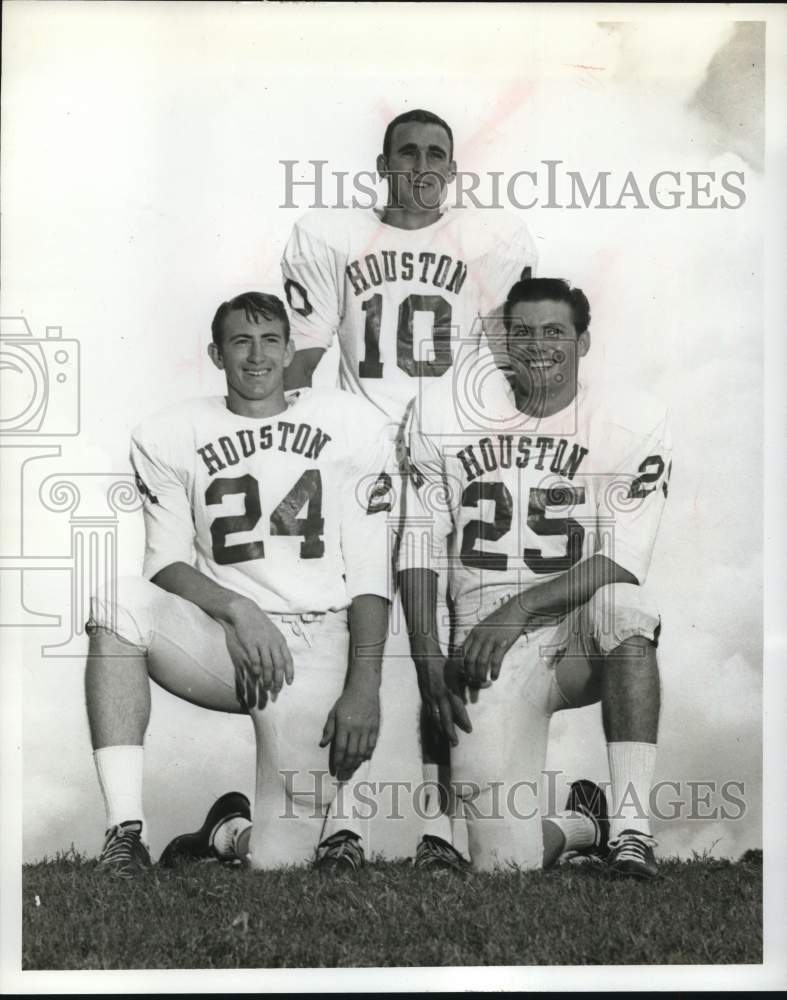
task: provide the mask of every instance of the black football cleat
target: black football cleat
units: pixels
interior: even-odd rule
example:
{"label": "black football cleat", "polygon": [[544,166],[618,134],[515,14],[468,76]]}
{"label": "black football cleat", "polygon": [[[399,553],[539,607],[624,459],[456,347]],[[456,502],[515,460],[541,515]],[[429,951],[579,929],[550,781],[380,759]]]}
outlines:
{"label": "black football cleat", "polygon": [[117,878],[132,879],[138,876],[151,867],[151,859],[147,848],[141,838],[142,822],[134,820],[121,823],[110,828],[107,832],[105,841],[98,862],[98,868]]}
{"label": "black football cleat", "polygon": [[659,876],[658,865],[655,858],[653,849],[657,843],[651,836],[635,830],[627,829],[611,844],[607,859],[607,865],[615,875],[647,881],[656,880]]}
{"label": "black football cleat", "polygon": [[318,846],[313,866],[317,870],[328,872],[356,872],[363,868],[365,861],[363,848],[360,842],[360,836],[347,830],[341,830],[322,841]]}
{"label": "black football cleat", "polygon": [[167,845],[158,861],[159,866],[171,868],[183,861],[194,861],[215,858],[219,860],[227,860],[220,857],[214,847],[214,836],[217,829],[225,822],[234,818],[240,817],[251,821],[250,803],[247,797],[239,792],[230,792],[220,797],[209,810],[201,828],[195,832],[177,836]]}
{"label": "black football cleat", "polygon": [[593,823],[595,830],[595,836],[594,843],[587,847],[576,850],[575,854],[604,858],[608,855],[609,833],[609,823],[607,802],[605,793],[598,785],[587,779],[581,779],[571,784],[565,808],[568,811],[580,812],[588,817]]}
{"label": "black football cleat", "polygon": [[418,845],[414,861],[414,867],[419,870],[464,872],[470,869],[470,863],[447,841],[437,836],[424,834]]}

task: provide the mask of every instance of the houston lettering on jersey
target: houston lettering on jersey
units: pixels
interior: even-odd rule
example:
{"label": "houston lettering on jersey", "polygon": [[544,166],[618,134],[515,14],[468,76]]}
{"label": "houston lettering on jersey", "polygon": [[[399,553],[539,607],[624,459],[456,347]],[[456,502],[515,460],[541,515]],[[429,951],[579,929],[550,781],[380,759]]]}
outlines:
{"label": "houston lettering on jersey", "polygon": [[197,454],[202,458],[210,476],[238,463],[242,457],[249,458],[257,452],[276,448],[280,451],[302,455],[307,459],[317,459],[326,445],[331,441],[331,436],[319,428],[303,422],[298,424],[289,421],[279,420],[276,425],[264,424],[254,431],[247,429],[238,429],[233,434],[223,435],[197,449]]}
{"label": "houston lettering on jersey", "polygon": [[446,254],[439,255],[429,252],[414,253],[409,251],[384,250],[377,253],[369,253],[361,260],[352,260],[346,267],[346,275],[354,290],[355,296],[365,293],[372,287],[377,287],[387,282],[416,280],[456,294],[460,291],[467,277],[467,264]]}
{"label": "houston lettering on jersey", "polygon": [[[506,434],[483,438],[462,446],[456,453],[456,458],[460,461],[469,482],[497,469],[522,468],[530,467],[537,471],[546,469],[572,481],[589,450],[583,446],[573,443],[569,452],[569,442],[565,437],[541,436],[534,438],[529,436]],[[411,466],[411,474],[416,488],[420,488],[422,478],[417,469]]]}

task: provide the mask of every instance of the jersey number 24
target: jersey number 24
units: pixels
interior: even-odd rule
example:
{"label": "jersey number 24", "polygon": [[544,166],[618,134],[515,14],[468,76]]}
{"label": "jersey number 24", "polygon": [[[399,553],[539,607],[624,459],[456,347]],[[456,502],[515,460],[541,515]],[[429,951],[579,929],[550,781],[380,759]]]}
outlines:
{"label": "jersey number 24", "polygon": [[[226,544],[227,536],[234,533],[253,531],[261,517],[261,508],[259,484],[253,476],[248,474],[235,478],[220,478],[212,481],[205,494],[205,504],[209,506],[222,503],[226,496],[244,494],[244,514],[215,517],[211,525],[213,559],[218,565],[225,565],[265,558],[265,546],[262,540],[230,545]],[[300,557],[304,559],[321,558],[324,554],[322,505],[322,482],[319,470],[313,469],[304,472],[295,484],[270,515],[270,536],[301,536]],[[305,506],[306,517],[296,516]]]}

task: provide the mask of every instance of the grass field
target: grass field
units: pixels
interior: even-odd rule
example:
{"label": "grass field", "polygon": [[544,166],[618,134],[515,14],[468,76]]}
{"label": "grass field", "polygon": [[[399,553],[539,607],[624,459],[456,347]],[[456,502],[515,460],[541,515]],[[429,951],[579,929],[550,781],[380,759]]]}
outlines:
{"label": "grass field", "polygon": [[762,857],[751,851],[738,863],[706,859],[662,862],[662,879],[648,884],[611,878],[602,866],[567,864],[546,873],[474,874],[417,874],[408,863],[375,863],[356,875],[331,876],[298,868],[261,874],[213,863],[189,864],[172,871],[154,869],[132,883],[117,882],[96,871],[93,862],[70,856],[28,865],[23,872],[23,969],[245,968],[676,963],[754,963],[762,961]]}

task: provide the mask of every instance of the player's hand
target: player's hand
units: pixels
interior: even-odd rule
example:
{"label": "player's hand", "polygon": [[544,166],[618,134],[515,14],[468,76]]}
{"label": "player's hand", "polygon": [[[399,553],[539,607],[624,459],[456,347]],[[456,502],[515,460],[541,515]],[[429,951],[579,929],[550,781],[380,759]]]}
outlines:
{"label": "player's hand", "polygon": [[349,779],[357,768],[365,761],[371,758],[377,742],[380,720],[379,685],[349,684],[330,711],[327,718],[319,745],[324,748],[330,744],[329,765],[330,774],[342,781]]}
{"label": "player's hand", "polygon": [[249,602],[240,613],[234,615],[231,622],[223,623],[228,649],[235,667],[236,679],[236,693],[240,702],[247,708],[264,707],[268,691],[274,700],[285,682],[290,685],[294,678],[292,657],[284,637],[272,620],[255,605]]}
{"label": "player's hand", "polygon": [[470,733],[472,728],[462,696],[457,691],[450,688],[446,679],[447,664],[442,657],[432,657],[425,661],[417,661],[416,666],[419,689],[426,712],[438,728],[442,730],[452,747],[458,744],[457,726],[465,732]]}
{"label": "player's hand", "polygon": [[470,687],[487,687],[499,677],[504,657],[511,647],[522,636],[528,621],[528,614],[516,596],[503,605],[474,627],[463,643],[462,650],[463,667],[466,681]]}

